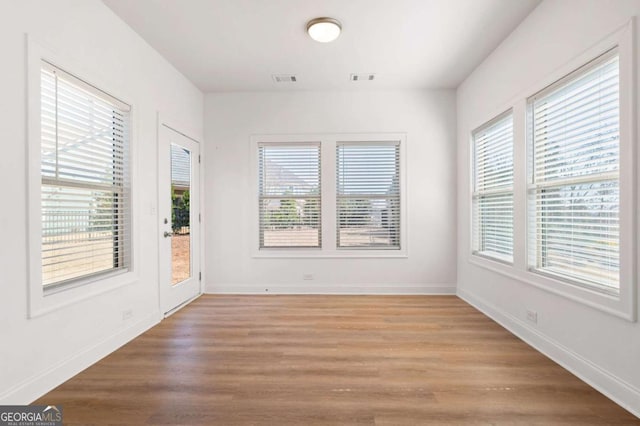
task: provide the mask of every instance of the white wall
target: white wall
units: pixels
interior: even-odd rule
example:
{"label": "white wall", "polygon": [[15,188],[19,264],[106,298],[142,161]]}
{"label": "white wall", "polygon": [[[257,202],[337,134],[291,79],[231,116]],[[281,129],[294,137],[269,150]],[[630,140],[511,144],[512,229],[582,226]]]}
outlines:
{"label": "white wall", "polygon": [[[391,91],[301,92],[228,93],[210,94],[205,96],[206,216],[207,230],[205,236],[207,274],[206,291],[211,292],[275,292],[357,293],[454,292],[456,279],[455,112],[455,95],[453,91]],[[249,223],[256,216],[251,207],[256,191],[250,180],[250,135],[259,134],[375,133],[377,132],[407,133],[408,259],[277,259],[252,257],[252,246],[258,240]],[[315,274],[315,281],[303,281],[301,276],[306,273]]]}
{"label": "white wall", "polygon": [[[0,246],[0,404],[27,403],[71,376],[147,328],[160,318],[158,305],[157,220],[154,211],[157,199],[156,132],[158,111],[192,136],[202,139],[203,95],[105,6],[98,0],[1,1],[0,49],[2,56],[0,87],[2,111],[2,154],[0,158],[0,180],[5,183],[0,211],[0,234],[3,242]],[[33,319],[27,319],[26,176],[26,52],[25,33],[57,53],[72,59],[134,103],[134,142],[138,155],[132,162],[136,170],[139,208],[135,213],[140,228],[137,241],[140,256],[134,260],[139,276],[139,281]],[[122,313],[126,309],[133,309],[133,317],[123,322]]]}
{"label": "white wall", "polygon": [[[531,87],[629,21],[631,17],[640,13],[640,0],[547,0],[540,5],[467,79],[457,90],[458,128],[458,293],[497,320],[637,415],[640,415],[640,323],[633,323],[535,287],[520,280],[503,275],[470,263],[469,140],[472,128],[507,106],[510,100]],[[537,310],[539,322],[535,326],[525,320],[527,309]],[[516,182],[516,192],[524,192],[524,181],[520,180]],[[516,128],[516,134],[522,136],[524,130]],[[524,143],[521,137],[515,143]]]}

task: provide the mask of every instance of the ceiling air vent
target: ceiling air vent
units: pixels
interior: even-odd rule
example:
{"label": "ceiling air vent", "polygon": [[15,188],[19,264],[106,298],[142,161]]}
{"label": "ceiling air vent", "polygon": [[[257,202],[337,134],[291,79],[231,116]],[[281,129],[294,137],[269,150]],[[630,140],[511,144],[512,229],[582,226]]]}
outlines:
{"label": "ceiling air vent", "polygon": [[375,79],[375,74],[371,73],[366,73],[364,74],[351,74],[350,76],[350,80],[353,81],[370,81]]}
{"label": "ceiling air vent", "polygon": [[295,75],[283,74],[275,74],[277,75],[272,75],[273,80],[277,83],[293,83],[297,82],[297,78]]}

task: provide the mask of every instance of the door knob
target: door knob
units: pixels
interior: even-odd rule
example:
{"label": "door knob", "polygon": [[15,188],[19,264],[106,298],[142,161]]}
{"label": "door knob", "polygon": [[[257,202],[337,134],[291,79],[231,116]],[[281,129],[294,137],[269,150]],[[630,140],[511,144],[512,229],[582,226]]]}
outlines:
{"label": "door knob", "polygon": [[165,231],[164,233],[164,237],[167,238],[173,236],[173,232],[169,232]]}

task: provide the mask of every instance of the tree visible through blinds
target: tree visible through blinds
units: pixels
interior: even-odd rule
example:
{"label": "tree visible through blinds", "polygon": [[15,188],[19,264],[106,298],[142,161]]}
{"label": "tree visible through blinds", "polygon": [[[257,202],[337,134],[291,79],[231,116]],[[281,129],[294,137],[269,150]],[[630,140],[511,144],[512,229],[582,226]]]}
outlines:
{"label": "tree visible through blinds", "polygon": [[617,293],[619,286],[619,62],[617,51],[613,50],[530,99],[532,148],[531,163],[530,211],[531,229],[530,241],[531,265],[534,269],[561,277],[607,292]]}
{"label": "tree visible through blinds", "polygon": [[271,144],[260,144],[258,148],[259,186],[259,240],[260,248],[298,248],[303,247],[316,248],[321,247],[321,204],[320,169],[320,144],[292,144],[283,145]]}
{"label": "tree visible through blinds", "polygon": [[45,287],[63,284],[75,279],[109,271],[127,269],[130,263],[129,243],[130,239],[129,215],[130,205],[128,150],[129,132],[129,107],[117,100],[82,81],[43,61],[41,71],[41,164],[42,262],[42,282]]}
{"label": "tree visible through blinds", "polygon": [[473,218],[473,252],[489,257],[509,262],[513,262],[513,117],[511,112],[497,118],[473,133],[474,167]]}
{"label": "tree visible through blinds", "polygon": [[372,248],[377,249],[400,249],[400,171],[399,152],[400,146],[398,142],[380,142],[346,143],[339,142],[336,147],[337,163],[337,246],[341,248],[362,249]]}

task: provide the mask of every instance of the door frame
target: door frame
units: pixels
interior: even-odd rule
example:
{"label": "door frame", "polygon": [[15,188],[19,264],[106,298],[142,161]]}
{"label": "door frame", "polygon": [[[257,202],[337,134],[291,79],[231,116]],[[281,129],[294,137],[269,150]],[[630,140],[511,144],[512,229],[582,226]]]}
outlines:
{"label": "door frame", "polygon": [[[200,141],[203,137],[194,137],[190,134],[196,134],[200,135],[200,132],[194,131],[180,121],[169,115],[158,111],[157,113],[156,140],[156,154],[155,158],[156,176],[156,199],[152,209],[153,216],[156,220],[155,227],[157,234],[157,246],[158,248],[156,269],[158,273],[157,288],[157,305],[161,318],[166,318],[202,295],[205,288],[204,237],[205,233],[203,217],[204,217],[204,154],[203,145]],[[161,183],[159,177],[159,170],[161,151],[160,146],[163,126],[177,133],[198,144],[199,148],[199,177],[198,184],[199,188],[198,192],[199,202],[199,227],[197,251],[198,251],[200,279],[199,278],[198,294],[164,313],[162,297],[163,285],[160,278],[162,273],[161,266],[161,243],[164,237],[160,231],[161,225],[160,203],[161,191]],[[185,129],[192,131],[188,133],[177,129]]]}

